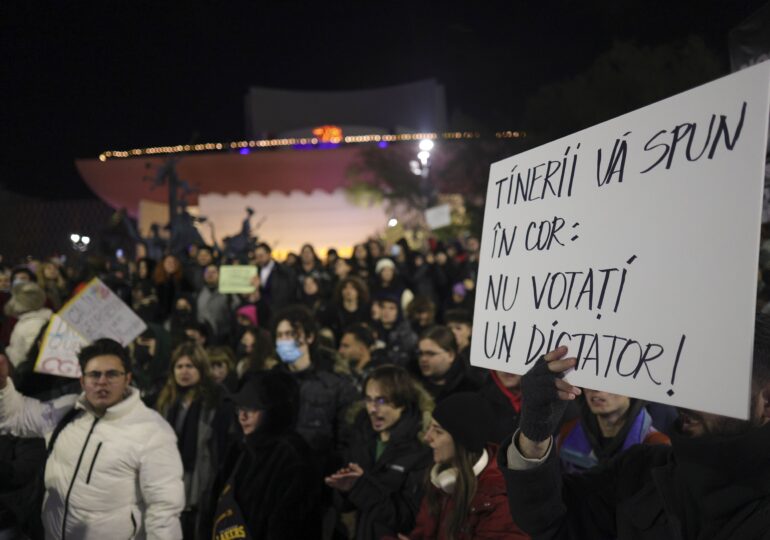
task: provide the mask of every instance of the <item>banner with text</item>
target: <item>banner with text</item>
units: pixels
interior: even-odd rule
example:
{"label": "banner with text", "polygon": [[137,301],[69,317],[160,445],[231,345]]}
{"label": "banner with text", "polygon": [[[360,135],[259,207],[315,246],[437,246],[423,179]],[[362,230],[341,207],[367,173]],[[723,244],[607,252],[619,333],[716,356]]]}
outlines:
{"label": "banner with text", "polygon": [[54,314],[44,335],[40,350],[34,370],[39,373],[75,378],[80,378],[81,371],[77,355],[81,348],[89,343],[58,315]]}
{"label": "banner with text", "polygon": [[146,324],[116,295],[99,278],[93,278],[88,285],[63,306],[59,312],[53,316],[45,333],[34,369],[36,372],[75,378],[80,376],[77,354],[81,347],[99,338],[111,338],[125,346],[129,344],[146,329]]}
{"label": "banner with text", "polygon": [[524,374],[541,355],[563,344],[579,362],[566,378],[575,385],[741,418],[748,416],[759,241],[770,91],[770,62],[766,62],[491,165],[488,185],[475,309],[472,364],[488,368]]}
{"label": "banner with text", "polygon": [[221,294],[248,294],[255,291],[255,287],[252,282],[257,273],[257,267],[253,265],[224,265],[219,268],[219,282],[218,289]]}

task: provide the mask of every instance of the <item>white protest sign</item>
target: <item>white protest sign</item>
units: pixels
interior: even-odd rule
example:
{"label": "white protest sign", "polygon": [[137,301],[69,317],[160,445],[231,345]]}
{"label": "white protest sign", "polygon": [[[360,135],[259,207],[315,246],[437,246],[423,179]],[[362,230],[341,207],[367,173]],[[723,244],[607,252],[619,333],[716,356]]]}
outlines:
{"label": "white protest sign", "polygon": [[428,225],[432,230],[451,225],[451,209],[449,203],[429,208],[425,212],[425,218]]}
{"label": "white protest sign", "polygon": [[218,288],[220,293],[225,294],[240,294],[238,293],[248,294],[254,292],[255,288],[252,282],[257,273],[257,268],[253,265],[225,265],[220,267],[219,284]]}
{"label": "white protest sign", "polygon": [[130,308],[99,279],[95,278],[57,313],[73,328],[90,342],[100,338],[111,338],[125,346],[131,342],[146,329],[146,325],[138,315]]}
{"label": "white protest sign", "polygon": [[491,165],[482,238],[471,357],[473,365],[524,374],[542,354],[565,344],[579,363],[566,377],[572,384],[739,418],[748,418],[757,271],[770,88],[770,62],[737,73]]}
{"label": "white protest sign", "polygon": [[74,378],[80,377],[80,371],[77,354],[83,346],[99,338],[111,338],[125,346],[131,342],[146,329],[145,323],[118,297],[98,278],[94,278],[57,313],[53,316],[45,333],[34,369],[35,372]]}
{"label": "white protest sign", "polygon": [[54,314],[44,335],[39,354],[34,368],[34,372],[74,378],[80,378],[81,371],[77,355],[81,348],[89,342],[73,329],[58,315]]}

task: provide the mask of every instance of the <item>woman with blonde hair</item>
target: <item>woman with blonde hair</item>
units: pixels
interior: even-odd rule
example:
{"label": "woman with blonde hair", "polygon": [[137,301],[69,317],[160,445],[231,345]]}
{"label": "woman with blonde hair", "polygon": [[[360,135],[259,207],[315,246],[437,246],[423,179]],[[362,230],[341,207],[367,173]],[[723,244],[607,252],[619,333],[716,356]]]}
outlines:
{"label": "woman with blonde hair", "polygon": [[175,431],[179,450],[183,462],[186,506],[181,518],[185,540],[197,538],[198,527],[197,522],[202,506],[211,500],[210,492],[217,470],[217,465],[226,450],[233,414],[223,402],[223,391],[211,378],[209,362],[205,350],[196,343],[185,341],[172,352],[171,368],[167,381],[158,398],[156,408],[166,419]]}

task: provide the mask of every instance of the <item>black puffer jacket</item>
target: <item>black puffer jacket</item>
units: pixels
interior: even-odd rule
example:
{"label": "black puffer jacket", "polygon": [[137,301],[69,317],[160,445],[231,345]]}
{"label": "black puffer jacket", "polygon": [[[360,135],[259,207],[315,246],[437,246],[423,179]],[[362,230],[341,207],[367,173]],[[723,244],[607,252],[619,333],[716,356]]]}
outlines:
{"label": "black puffer jacket", "polygon": [[391,432],[391,437],[379,459],[375,461],[376,441],[379,435],[372,429],[366,410],[362,410],[357,418],[351,446],[346,461],[356,463],[364,469],[364,475],[356,481],[351,491],[341,497],[344,502],[343,509],[354,509],[358,511],[355,539],[360,540],[376,540],[388,535],[394,536],[398,533],[406,534],[412,530],[422,497],[426,472],[432,464],[432,456],[429,448],[420,442],[419,435],[422,424],[422,410],[406,410]]}
{"label": "black puffer jacket", "polygon": [[346,421],[346,414],[350,405],[357,399],[358,395],[351,377],[334,371],[330,361],[319,349],[314,355],[311,367],[303,371],[291,373],[299,387],[299,413],[296,431],[302,436],[312,449],[322,472],[328,474],[334,471],[340,464],[341,452],[349,435],[349,427]]}

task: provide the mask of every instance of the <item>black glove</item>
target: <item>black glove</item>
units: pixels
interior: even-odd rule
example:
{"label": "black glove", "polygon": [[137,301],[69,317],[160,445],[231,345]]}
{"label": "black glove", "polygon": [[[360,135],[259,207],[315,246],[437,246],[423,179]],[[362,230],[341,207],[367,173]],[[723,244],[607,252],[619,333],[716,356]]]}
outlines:
{"label": "black glove", "polygon": [[535,442],[545,441],[554,433],[567,407],[567,402],[559,398],[555,382],[556,378],[563,378],[563,373],[555,374],[550,371],[543,356],[536,363],[522,378],[521,384],[522,404],[519,428],[526,437]]}

